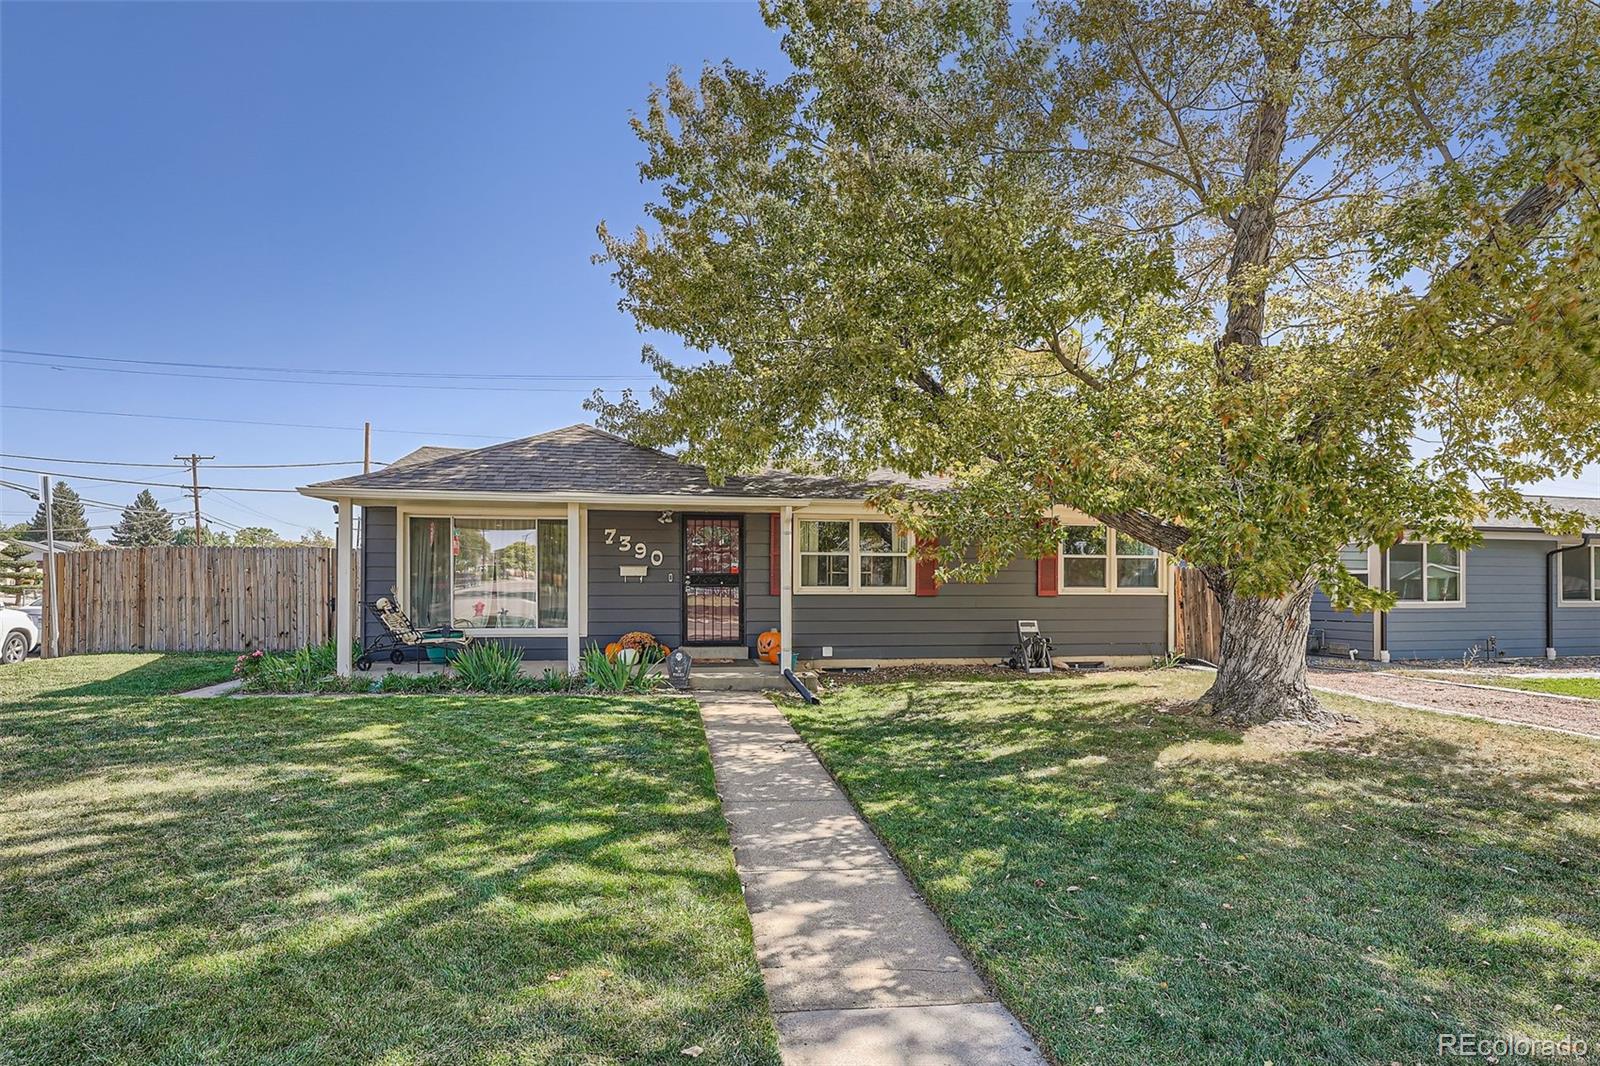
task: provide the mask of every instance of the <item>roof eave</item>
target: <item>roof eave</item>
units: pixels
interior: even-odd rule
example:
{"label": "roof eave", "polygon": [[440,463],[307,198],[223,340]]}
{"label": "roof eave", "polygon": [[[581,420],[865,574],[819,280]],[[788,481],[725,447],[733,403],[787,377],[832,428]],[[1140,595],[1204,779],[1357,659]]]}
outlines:
{"label": "roof eave", "polygon": [[535,503],[624,504],[638,506],[683,509],[687,506],[721,506],[746,509],[767,509],[788,506],[807,506],[822,502],[851,502],[847,500],[825,501],[810,497],[765,497],[710,494],[638,494],[599,492],[542,492],[468,491],[444,489],[380,489],[355,486],[335,487],[315,485],[301,487],[298,491],[304,496],[335,502],[342,499],[384,501],[429,501]]}

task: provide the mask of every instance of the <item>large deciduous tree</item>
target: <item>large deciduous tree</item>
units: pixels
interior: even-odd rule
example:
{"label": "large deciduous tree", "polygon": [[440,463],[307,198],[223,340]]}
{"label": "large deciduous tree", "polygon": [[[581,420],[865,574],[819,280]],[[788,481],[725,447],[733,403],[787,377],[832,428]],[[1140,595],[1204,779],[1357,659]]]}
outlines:
{"label": "large deciduous tree", "polygon": [[719,475],[767,463],[952,475],[953,489],[884,499],[920,531],[938,534],[947,576],[979,578],[1019,552],[1048,553],[1058,538],[1053,509],[1072,506],[1199,567],[1224,604],[1223,659],[1208,702],[1233,723],[1321,716],[1304,676],[1310,593],[1320,580],[1340,604],[1369,610],[1392,602],[1341,568],[1337,549],[1418,534],[1466,546],[1484,512],[1527,513],[1560,530],[1573,520],[1519,494],[1516,487],[1600,460],[1597,149],[1600,127],[1597,9],[1593,4],[1281,2],[1051,4],[1013,24],[1005,4],[779,2],[766,8],[795,72],[779,79],[723,64],[690,82],[674,71],[634,124],[647,152],[641,175],[660,192],[637,233],[601,231],[604,255],[640,328],[669,332],[713,357],[685,367],[645,351],[664,382],[649,396],[591,400],[604,423],[651,445],[679,445]]}

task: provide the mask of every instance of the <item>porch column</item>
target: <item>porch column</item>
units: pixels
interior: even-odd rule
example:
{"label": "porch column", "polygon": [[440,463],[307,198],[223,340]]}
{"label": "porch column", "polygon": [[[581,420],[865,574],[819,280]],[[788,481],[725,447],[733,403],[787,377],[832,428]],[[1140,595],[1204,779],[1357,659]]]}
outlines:
{"label": "porch column", "polygon": [[338,512],[336,536],[335,584],[336,674],[341,677],[350,677],[352,672],[352,661],[353,525],[353,507],[350,498],[340,498],[337,502]]}
{"label": "porch column", "polygon": [[580,504],[568,503],[568,522],[567,567],[568,576],[567,635],[567,654],[569,674],[576,674],[580,667],[580,632],[587,593],[585,576],[581,566],[582,528]]}
{"label": "porch column", "polygon": [[791,667],[795,643],[793,611],[793,506],[784,506],[781,511],[780,562],[780,645],[779,664],[780,670]]}

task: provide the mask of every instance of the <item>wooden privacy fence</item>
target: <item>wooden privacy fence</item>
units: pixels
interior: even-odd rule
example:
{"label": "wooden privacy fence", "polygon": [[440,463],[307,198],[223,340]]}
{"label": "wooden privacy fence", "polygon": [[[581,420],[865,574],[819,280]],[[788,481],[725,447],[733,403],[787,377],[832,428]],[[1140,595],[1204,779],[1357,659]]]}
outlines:
{"label": "wooden privacy fence", "polygon": [[[335,549],[320,547],[245,548],[231,547],[144,547],[57,553],[56,570],[61,655],[115,651],[286,650],[327,641],[333,636]],[[47,589],[43,613],[43,654],[50,654],[49,626],[52,612]]]}
{"label": "wooden privacy fence", "polygon": [[1199,570],[1191,567],[1181,567],[1176,570],[1175,635],[1176,649],[1180,655],[1204,660],[1213,664],[1221,663],[1222,614],[1220,602]]}

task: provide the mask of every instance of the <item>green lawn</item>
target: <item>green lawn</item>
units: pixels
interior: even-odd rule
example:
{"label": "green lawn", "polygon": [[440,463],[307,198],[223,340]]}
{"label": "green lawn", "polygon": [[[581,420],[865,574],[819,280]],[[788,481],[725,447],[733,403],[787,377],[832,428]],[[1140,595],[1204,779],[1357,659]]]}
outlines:
{"label": "green lawn", "polygon": [[703,1046],[702,1063],[776,1063],[776,1044],[696,709],[685,699],[419,697],[194,701],[108,694],[190,686],[195,662],[167,671],[145,657],[85,657],[71,679],[53,661],[0,669],[0,1019],[0,1063],[513,1063],[688,1062],[683,1049]]}
{"label": "green lawn", "polygon": [[1199,694],[1210,678],[1188,671],[1149,671],[1035,682],[912,683],[839,689],[814,708],[786,700],[784,707],[1013,1008],[1062,1062],[1437,1062],[1437,1033],[1461,1030],[1484,1035],[1600,1038],[1600,744],[1334,698],[1360,721],[1319,737],[1294,728],[1262,728],[1242,737],[1163,707]]}
{"label": "green lawn", "polygon": [[231,653],[127,653],[72,656],[54,659],[31,658],[23,662],[0,667],[0,706],[40,696],[152,696],[187,691],[230,679],[237,654]]}
{"label": "green lawn", "polygon": [[1430,678],[1535,692],[1572,696],[1600,700],[1600,678],[1582,677],[1548,677],[1524,675],[1507,675],[1453,674],[1430,672],[1422,675]]}

